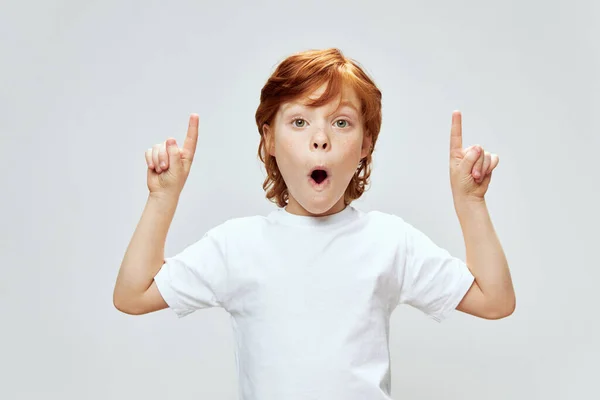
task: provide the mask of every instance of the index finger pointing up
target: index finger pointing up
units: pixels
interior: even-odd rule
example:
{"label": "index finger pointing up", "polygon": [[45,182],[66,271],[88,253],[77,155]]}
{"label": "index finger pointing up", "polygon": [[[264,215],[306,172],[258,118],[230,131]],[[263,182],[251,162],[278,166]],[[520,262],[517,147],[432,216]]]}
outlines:
{"label": "index finger pointing up", "polygon": [[193,158],[196,149],[198,138],[198,134],[199,116],[195,113],[190,116],[188,128],[186,137],[183,146],[183,153],[185,158]]}
{"label": "index finger pointing up", "polygon": [[462,119],[460,111],[454,111],[452,115],[451,135],[450,146],[450,151],[457,150],[462,150]]}

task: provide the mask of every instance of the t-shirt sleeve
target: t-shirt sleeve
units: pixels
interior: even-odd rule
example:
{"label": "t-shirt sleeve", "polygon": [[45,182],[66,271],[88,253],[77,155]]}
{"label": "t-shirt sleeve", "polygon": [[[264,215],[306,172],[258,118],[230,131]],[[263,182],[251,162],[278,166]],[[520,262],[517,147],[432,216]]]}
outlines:
{"label": "t-shirt sleeve", "polygon": [[159,291],[168,305],[180,318],[200,309],[215,307],[222,307],[227,285],[226,239],[218,230],[214,229],[205,234],[200,240],[188,246],[182,251],[174,256],[165,259],[165,262],[155,277],[154,280]]}
{"label": "t-shirt sleeve", "polygon": [[438,322],[444,320],[458,305],[472,285],[474,278],[465,262],[453,256],[446,250],[438,246],[426,235],[408,223],[404,222],[404,253],[404,257],[399,257],[401,285],[399,303],[410,305],[420,310]]}

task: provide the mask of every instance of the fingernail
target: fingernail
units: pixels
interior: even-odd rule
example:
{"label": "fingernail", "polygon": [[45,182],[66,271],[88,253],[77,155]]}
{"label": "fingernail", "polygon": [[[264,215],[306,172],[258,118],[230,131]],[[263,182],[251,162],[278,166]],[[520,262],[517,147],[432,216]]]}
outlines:
{"label": "fingernail", "polygon": [[163,161],[160,163],[160,167],[164,169],[166,166],[166,162]]}

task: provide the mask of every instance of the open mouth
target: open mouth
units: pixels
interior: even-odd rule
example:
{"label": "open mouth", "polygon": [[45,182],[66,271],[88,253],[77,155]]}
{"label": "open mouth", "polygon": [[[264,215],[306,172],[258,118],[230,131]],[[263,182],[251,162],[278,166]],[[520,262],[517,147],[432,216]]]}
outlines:
{"label": "open mouth", "polygon": [[328,176],[327,171],[326,171],[322,169],[314,169],[311,174],[311,178],[318,184],[320,184],[326,180]]}

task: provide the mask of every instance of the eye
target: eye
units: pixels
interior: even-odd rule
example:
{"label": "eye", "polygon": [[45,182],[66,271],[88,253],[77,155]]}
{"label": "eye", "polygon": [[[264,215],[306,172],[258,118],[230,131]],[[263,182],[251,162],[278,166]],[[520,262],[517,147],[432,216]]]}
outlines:
{"label": "eye", "polygon": [[[348,126],[349,124],[350,123],[346,120],[341,119],[336,121],[336,126],[339,128],[343,128]],[[343,122],[345,125],[340,126],[339,123],[339,122]]]}
{"label": "eye", "polygon": [[[301,118],[296,118],[292,120],[292,123],[295,127],[299,127],[300,128],[304,126],[306,121]],[[298,121],[302,121],[303,122],[301,126],[299,126],[295,123]]]}

